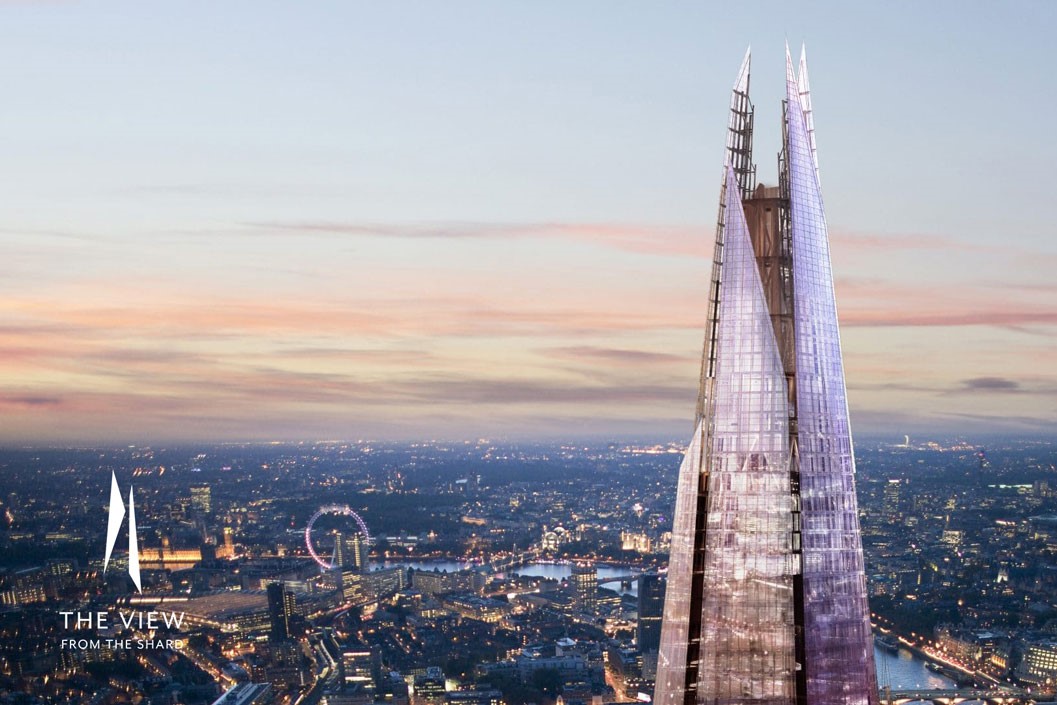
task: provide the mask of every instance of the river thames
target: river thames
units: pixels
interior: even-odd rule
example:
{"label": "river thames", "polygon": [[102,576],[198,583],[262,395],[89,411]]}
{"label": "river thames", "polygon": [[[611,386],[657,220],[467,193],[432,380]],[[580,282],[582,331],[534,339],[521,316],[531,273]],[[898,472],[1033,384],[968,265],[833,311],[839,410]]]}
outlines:
{"label": "river thames", "polygon": [[877,668],[878,685],[883,688],[889,685],[895,690],[924,689],[953,689],[957,687],[953,680],[926,668],[926,662],[905,649],[901,649],[896,653],[875,647],[874,651]]}

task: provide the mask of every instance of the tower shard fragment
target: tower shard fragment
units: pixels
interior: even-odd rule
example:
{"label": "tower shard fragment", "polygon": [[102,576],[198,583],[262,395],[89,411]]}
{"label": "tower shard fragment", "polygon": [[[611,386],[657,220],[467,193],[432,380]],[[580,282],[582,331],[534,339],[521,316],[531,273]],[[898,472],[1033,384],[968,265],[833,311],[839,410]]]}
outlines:
{"label": "tower shard fragment", "polygon": [[654,701],[662,705],[765,703],[796,705],[876,705],[878,700],[854,481],[854,465],[826,225],[821,194],[806,58],[802,55],[796,72],[788,55],[778,187],[757,186],[752,153],[754,109],[749,97],[750,57],[746,55],[732,93],[695,431],[680,470]]}

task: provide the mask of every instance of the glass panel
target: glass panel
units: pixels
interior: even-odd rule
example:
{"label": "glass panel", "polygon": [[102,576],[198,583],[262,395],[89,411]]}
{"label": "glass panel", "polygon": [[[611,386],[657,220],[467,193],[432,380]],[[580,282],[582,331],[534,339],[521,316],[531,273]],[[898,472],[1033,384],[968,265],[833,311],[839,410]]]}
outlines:
{"label": "glass panel", "polygon": [[696,509],[701,467],[701,446],[702,428],[699,424],[680,467],[668,570],[654,698],[655,703],[666,705],[683,705],[684,699],[690,611],[699,607],[690,605]]}
{"label": "glass panel", "polygon": [[697,701],[715,703],[755,702],[792,703],[795,685],[793,577],[797,569],[792,552],[792,503],[790,491],[788,432],[789,409],[784,372],[733,170],[727,172],[723,265],[721,282],[715,389],[708,468],[708,485],[700,664]]}
{"label": "glass panel", "polygon": [[799,456],[803,520],[806,650],[809,703],[866,705],[878,700],[854,480],[855,473],[826,223],[810,131],[801,101],[801,88],[806,94],[806,75],[799,86],[787,53],[787,135],[792,233]]}

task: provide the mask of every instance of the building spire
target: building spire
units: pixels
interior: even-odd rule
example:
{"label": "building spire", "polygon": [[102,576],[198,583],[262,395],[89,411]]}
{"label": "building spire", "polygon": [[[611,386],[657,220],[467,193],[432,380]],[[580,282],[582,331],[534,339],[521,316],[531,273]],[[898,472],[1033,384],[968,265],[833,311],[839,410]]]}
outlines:
{"label": "building spire", "polygon": [[792,62],[788,41],[786,41],[785,46],[786,68],[786,73],[787,87],[790,85],[796,86],[796,77]]}
{"label": "building spire", "polygon": [[749,96],[751,68],[751,46],[746,51],[731,93],[729,129],[727,140],[728,161],[733,168],[743,198],[748,198],[755,187],[755,165],[752,160],[752,139],[754,116],[754,108]]}
{"label": "building spire", "polygon": [[797,87],[806,128],[817,179],[819,174],[811,98],[806,55],[806,46],[802,44],[797,77]]}
{"label": "building spire", "polygon": [[748,94],[749,90],[751,67],[751,46],[748,46],[744,55],[733,90],[744,94]]}

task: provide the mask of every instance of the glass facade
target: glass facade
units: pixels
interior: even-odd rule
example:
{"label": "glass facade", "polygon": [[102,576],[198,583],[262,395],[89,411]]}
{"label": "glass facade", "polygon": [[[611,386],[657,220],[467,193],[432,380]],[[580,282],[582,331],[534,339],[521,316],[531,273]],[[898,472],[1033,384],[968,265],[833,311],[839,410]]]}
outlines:
{"label": "glass facade", "polygon": [[680,466],[673,525],[657,673],[655,683],[654,702],[663,705],[680,705],[684,702],[691,631],[691,613],[695,608],[691,590],[694,579],[693,563],[699,489],[701,474],[703,424],[699,423]]}
{"label": "glass facade", "polygon": [[780,160],[781,188],[754,187],[755,166],[751,164],[752,106],[748,99],[748,56],[734,87],[719,218],[696,429],[680,470],[654,701],[663,705],[757,703],[876,704],[877,694],[854,485],[854,468],[826,227],[819,184],[806,64],[802,56],[798,76],[787,57],[785,151]]}
{"label": "glass facade", "polygon": [[790,492],[789,409],[784,372],[734,174],[730,168],[725,191],[725,236],[716,356],[715,399],[712,407],[707,489],[700,660],[696,691],[699,702],[790,702],[795,688],[793,576],[798,571],[791,551],[792,501]]}
{"label": "glass facade", "polygon": [[854,478],[855,473],[828,238],[812,134],[802,107],[800,90],[787,54],[787,90],[786,135],[792,239],[796,352],[799,463],[803,525],[803,545],[808,702],[869,704],[878,700]]}

